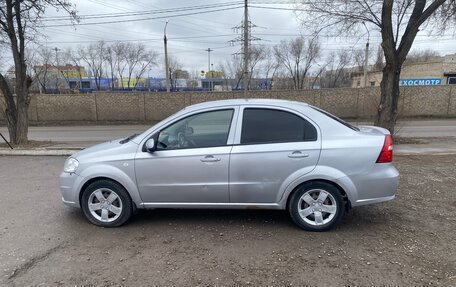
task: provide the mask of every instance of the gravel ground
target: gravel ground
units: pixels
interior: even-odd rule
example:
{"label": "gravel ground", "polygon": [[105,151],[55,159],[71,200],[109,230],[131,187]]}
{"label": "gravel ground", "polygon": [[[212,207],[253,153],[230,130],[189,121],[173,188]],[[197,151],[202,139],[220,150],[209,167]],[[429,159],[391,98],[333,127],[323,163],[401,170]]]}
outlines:
{"label": "gravel ground", "polygon": [[354,209],[343,220],[337,229],[324,233],[304,232],[294,226],[286,212],[249,210],[156,210],[141,212],[123,228],[105,229],[88,224],[79,210],[64,206],[60,201],[57,178],[64,161],[64,157],[0,157],[0,286],[424,286],[456,286],[456,189],[456,156],[420,156],[396,157],[396,165],[401,173],[401,182],[396,200],[388,203]]}

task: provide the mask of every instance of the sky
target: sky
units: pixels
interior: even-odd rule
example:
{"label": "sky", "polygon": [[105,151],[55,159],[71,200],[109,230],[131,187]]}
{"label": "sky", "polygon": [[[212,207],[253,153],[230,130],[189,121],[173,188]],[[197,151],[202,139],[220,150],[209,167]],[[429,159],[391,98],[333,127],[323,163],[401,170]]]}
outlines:
{"label": "sky", "polygon": [[[82,18],[80,24],[122,21],[118,23],[82,25],[73,25],[68,21],[55,21],[56,17],[66,17],[64,11],[47,10],[45,16],[50,18],[43,22],[44,26],[40,30],[43,35],[40,39],[41,44],[50,48],[56,47],[60,49],[93,43],[102,40],[109,42],[122,41],[141,42],[159,54],[158,62],[163,66],[163,31],[167,18],[169,22],[167,30],[169,55],[179,61],[185,70],[194,71],[208,70],[208,53],[206,49],[211,48],[211,62],[215,67],[241,50],[241,42],[234,42],[234,46],[229,42],[241,36],[233,27],[240,25],[243,17],[243,1],[235,0],[117,0],[72,0]],[[259,39],[252,43],[274,46],[281,41],[307,34],[301,27],[298,19],[292,10],[295,0],[249,0],[250,5],[249,12],[250,20],[256,27],[252,29],[252,36]],[[438,36],[420,32],[412,49],[419,50],[431,48],[443,55],[456,52],[456,41],[453,35]],[[344,37],[338,38],[320,37],[324,56],[342,49],[363,49],[367,40],[367,32],[359,38]],[[380,38],[380,33],[371,30],[370,35],[371,56],[376,53]],[[211,4],[211,8],[190,10],[179,12],[178,8]],[[149,71],[150,76],[163,76],[164,72],[162,67],[157,67]],[[175,17],[169,15],[192,13],[210,10],[224,10],[208,13]],[[170,9],[171,13],[143,14],[148,11]],[[132,13],[130,12],[144,13],[129,17],[118,17],[119,13]],[[104,17],[98,14],[111,14],[117,13],[116,17]],[[85,14],[97,17],[92,19],[84,19]],[[261,7],[280,8],[285,10],[259,8]],[[161,17],[160,19],[136,20]]]}

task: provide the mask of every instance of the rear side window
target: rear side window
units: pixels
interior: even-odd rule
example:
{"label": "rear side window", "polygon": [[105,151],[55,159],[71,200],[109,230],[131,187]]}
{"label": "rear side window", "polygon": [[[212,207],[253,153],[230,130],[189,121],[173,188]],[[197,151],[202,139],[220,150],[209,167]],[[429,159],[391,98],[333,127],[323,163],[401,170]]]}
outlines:
{"label": "rear side window", "polygon": [[241,144],[260,144],[271,143],[292,142],[313,141],[317,141],[317,132],[314,126],[304,119],[294,114],[284,111],[271,109],[249,108],[244,110],[241,137]]}

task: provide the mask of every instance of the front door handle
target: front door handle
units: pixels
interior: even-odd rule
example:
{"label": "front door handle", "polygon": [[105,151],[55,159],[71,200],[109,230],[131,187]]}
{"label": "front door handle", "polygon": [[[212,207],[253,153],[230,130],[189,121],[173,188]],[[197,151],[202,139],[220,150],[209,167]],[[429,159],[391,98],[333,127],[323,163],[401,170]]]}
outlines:
{"label": "front door handle", "polygon": [[309,157],[309,154],[303,153],[300,151],[295,151],[288,155],[289,158],[304,158]]}
{"label": "front door handle", "polygon": [[200,159],[202,163],[203,162],[217,162],[221,160],[220,158],[217,158],[211,155],[207,155],[209,156],[205,156],[204,158]]}

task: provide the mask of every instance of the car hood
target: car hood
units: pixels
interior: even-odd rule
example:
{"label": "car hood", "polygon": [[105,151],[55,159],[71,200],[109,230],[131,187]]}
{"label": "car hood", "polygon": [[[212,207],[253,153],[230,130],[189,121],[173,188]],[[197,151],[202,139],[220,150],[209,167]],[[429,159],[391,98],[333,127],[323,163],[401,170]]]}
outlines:
{"label": "car hood", "polygon": [[125,153],[128,149],[129,152],[136,151],[138,144],[131,141],[123,144],[119,143],[124,139],[123,138],[114,140],[102,143],[86,148],[72,155],[72,157],[80,161],[95,161],[96,159],[100,159]]}

